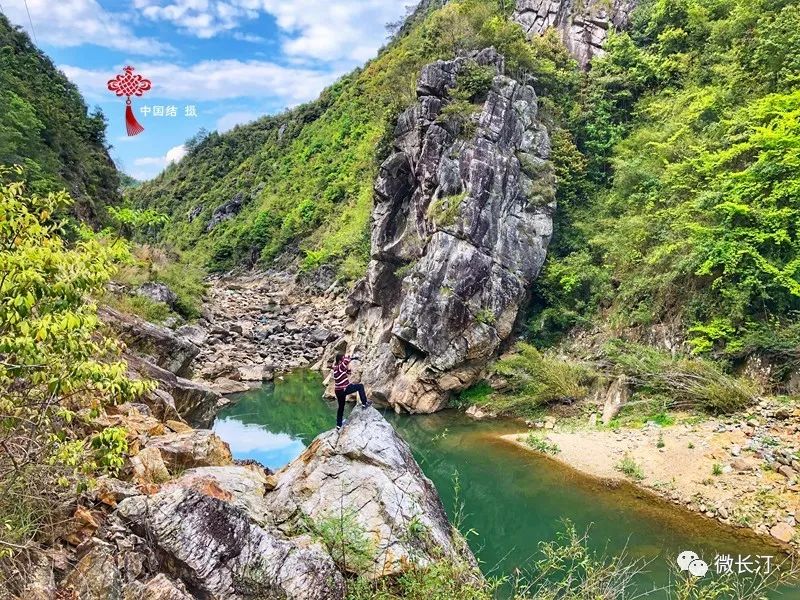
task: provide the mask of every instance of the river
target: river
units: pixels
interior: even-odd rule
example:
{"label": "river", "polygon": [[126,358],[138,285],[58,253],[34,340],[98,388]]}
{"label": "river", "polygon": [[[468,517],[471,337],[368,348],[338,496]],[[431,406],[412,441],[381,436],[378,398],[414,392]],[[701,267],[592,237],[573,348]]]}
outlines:
{"label": "river", "polygon": [[[404,416],[385,411],[385,416],[410,445],[422,469],[435,484],[450,515],[458,504],[464,504],[463,530],[472,532],[467,538],[485,573],[505,576],[530,568],[540,542],[553,539],[564,529],[564,518],[572,522],[580,532],[587,531],[591,547],[612,557],[624,551],[629,557],[649,560],[647,571],[637,582],[644,590],[666,585],[676,556],[683,550],[693,550],[711,566],[706,577],[716,577],[715,557],[729,555],[736,562],[740,556],[765,564],[769,555],[773,564],[781,558],[777,549],[743,530],[735,530],[653,498],[629,485],[614,489],[497,438],[497,434],[518,431],[521,425],[512,421],[475,422],[457,411],[445,411],[432,415]],[[256,460],[276,470],[300,454],[313,438],[334,425],[334,405],[321,399],[322,385],[320,375],[299,370],[276,382],[237,396],[234,403],[222,410],[213,426],[216,433],[229,443],[235,458]],[[775,599],[800,600],[800,587],[769,595]],[[647,596],[666,597],[662,593]]]}

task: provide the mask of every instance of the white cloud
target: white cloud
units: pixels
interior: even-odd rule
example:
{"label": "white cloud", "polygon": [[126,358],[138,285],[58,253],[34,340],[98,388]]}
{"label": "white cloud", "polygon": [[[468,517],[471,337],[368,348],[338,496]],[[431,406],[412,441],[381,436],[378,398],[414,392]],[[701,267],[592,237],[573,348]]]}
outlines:
{"label": "white cloud", "polygon": [[216,128],[218,132],[223,133],[232,129],[237,125],[249,122],[257,119],[260,115],[256,113],[247,111],[239,111],[226,114],[219,118],[216,123]]}
{"label": "white cloud", "polygon": [[173,162],[179,162],[187,153],[187,148],[182,144],[172,148],[166,153],[165,157],[165,161],[168,165]]}
{"label": "white cloud", "polygon": [[146,180],[154,177],[169,164],[174,162],[178,162],[188,153],[184,145],[180,145],[169,149],[164,156],[148,156],[135,158],[132,165],[136,168],[129,174],[138,180]]}
{"label": "white cloud", "polygon": [[[30,11],[30,20],[34,25],[35,40],[39,43],[63,47],[73,47],[85,44],[94,44],[102,47],[124,51],[134,55],[162,55],[175,51],[170,45],[150,38],[137,37],[126,23],[130,21],[130,15],[122,13],[111,13],[103,9],[96,0],[28,0],[27,4]],[[20,0],[3,3],[5,13],[14,24],[20,25],[30,33],[30,26],[24,3]]]}
{"label": "white cloud", "polygon": [[239,27],[265,13],[273,17],[284,36],[283,51],[287,56],[333,63],[343,61],[353,63],[362,62],[374,55],[377,49],[385,42],[386,36],[383,25],[404,15],[406,3],[394,0],[188,0],[134,0],[134,6],[145,17],[152,20],[170,22],[186,33],[205,39],[230,31],[237,40],[253,41],[258,37],[234,31]]}
{"label": "white cloud", "polygon": [[250,34],[239,32],[234,32],[232,35],[233,38],[237,40],[252,43],[264,43],[268,40],[266,38],[258,35]]}
{"label": "white cloud", "polygon": [[[287,67],[268,61],[210,60],[186,66],[169,63],[147,63],[137,65],[137,71],[152,81],[153,86],[150,97],[199,102],[247,97],[268,97],[279,99],[284,105],[289,106],[313,99],[324,87],[332,83],[338,76],[336,72]],[[94,98],[102,98],[107,96],[106,84],[109,78],[107,70],[92,70],[70,65],[61,65],[61,70],[88,95]]]}

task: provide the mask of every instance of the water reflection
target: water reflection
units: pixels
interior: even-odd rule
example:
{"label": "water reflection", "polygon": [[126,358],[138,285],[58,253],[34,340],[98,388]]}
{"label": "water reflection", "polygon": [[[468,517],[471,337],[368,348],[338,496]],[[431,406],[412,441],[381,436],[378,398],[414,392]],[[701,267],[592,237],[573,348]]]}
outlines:
{"label": "water reflection", "polygon": [[235,457],[241,459],[253,459],[274,470],[283,466],[301,453],[306,447],[302,440],[287,433],[278,433],[272,432],[263,425],[249,424],[241,422],[238,418],[228,417],[216,420],[213,430],[221,437],[228,442]]}

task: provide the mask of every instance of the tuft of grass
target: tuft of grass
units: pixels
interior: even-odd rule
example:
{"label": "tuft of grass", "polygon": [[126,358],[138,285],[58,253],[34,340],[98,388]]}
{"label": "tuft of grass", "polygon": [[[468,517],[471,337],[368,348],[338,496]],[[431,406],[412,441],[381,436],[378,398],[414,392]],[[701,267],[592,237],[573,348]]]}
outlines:
{"label": "tuft of grass", "polygon": [[714,463],[712,467],[712,473],[714,476],[718,476],[722,475],[723,471],[722,466],[718,463]]}
{"label": "tuft of grass", "polygon": [[645,477],[644,473],[641,467],[633,458],[626,454],[621,461],[617,464],[616,469],[624,474],[628,477],[637,481],[642,481]]}
{"label": "tuft of grass", "polygon": [[686,356],[674,357],[668,353],[648,346],[615,340],[605,345],[604,353],[614,366],[629,377],[638,391],[646,394],[662,396],[669,399],[670,408],[691,409],[697,408],[716,414],[734,412],[752,404],[755,399],[755,388],[752,382],[726,374],[718,364],[708,359]]}
{"label": "tuft of grass", "polygon": [[657,439],[656,446],[657,448],[661,448],[665,447],[665,444],[662,431],[661,433],[660,431]]}
{"label": "tuft of grass", "polygon": [[560,447],[555,443],[550,441],[545,437],[543,437],[534,433],[529,433],[524,440],[526,444],[533,449],[544,454],[553,455],[560,453]]}

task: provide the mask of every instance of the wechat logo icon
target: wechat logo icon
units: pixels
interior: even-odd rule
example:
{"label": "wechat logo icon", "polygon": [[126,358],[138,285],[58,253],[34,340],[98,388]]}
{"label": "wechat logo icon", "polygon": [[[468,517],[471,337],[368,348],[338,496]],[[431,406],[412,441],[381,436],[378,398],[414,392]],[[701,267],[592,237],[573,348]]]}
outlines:
{"label": "wechat logo icon", "polygon": [[707,572],[709,567],[706,562],[701,559],[695,552],[689,551],[682,551],[677,558],[677,563],[681,571],[688,571],[693,577],[703,577]]}

